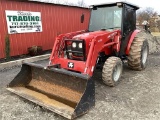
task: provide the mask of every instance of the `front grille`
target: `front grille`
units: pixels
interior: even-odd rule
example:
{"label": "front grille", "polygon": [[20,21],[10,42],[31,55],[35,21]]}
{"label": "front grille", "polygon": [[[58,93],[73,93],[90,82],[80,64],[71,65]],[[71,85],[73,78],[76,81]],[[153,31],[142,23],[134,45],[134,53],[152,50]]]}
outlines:
{"label": "front grille", "polygon": [[[85,61],[86,60],[85,49],[86,51],[85,41],[83,40],[67,40],[69,39],[65,40],[65,45],[67,57],[69,59],[76,60]],[[79,43],[82,43],[82,48],[79,48]],[[73,48],[72,43],[76,43],[76,47],[74,46]]]}

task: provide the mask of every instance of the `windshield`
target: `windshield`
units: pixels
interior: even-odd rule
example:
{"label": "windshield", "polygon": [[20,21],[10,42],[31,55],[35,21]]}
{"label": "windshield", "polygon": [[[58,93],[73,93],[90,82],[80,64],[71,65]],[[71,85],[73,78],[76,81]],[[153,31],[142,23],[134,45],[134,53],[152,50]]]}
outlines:
{"label": "windshield", "polygon": [[113,6],[111,7],[105,7],[97,8],[96,10],[92,10],[90,22],[89,29],[89,31],[94,31],[104,29],[108,30],[107,29],[121,28],[122,12],[122,8],[120,8],[117,6]]}

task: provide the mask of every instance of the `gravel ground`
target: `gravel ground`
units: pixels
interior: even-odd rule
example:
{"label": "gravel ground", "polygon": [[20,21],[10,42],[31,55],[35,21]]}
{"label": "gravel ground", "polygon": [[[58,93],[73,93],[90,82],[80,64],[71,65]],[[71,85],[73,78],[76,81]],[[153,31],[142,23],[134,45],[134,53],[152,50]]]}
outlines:
{"label": "gravel ground", "polygon": [[[113,88],[108,87],[103,84],[101,78],[101,71],[97,70],[95,77],[96,87],[96,106],[92,109],[85,115],[81,117],[77,118],[77,120],[130,120],[128,119],[135,120],[133,119],[140,120],[159,120],[160,118],[160,80],[160,54],[149,55],[148,67],[143,71],[133,71],[128,68],[127,65],[124,65],[124,70],[121,81],[119,85]],[[0,71],[0,119],[3,120],[66,120],[66,119],[48,110],[18,96],[10,92],[5,89],[6,85],[11,81],[20,70],[20,67],[16,67],[8,70]],[[46,61],[40,61],[36,64],[41,64],[46,65]]]}
{"label": "gravel ground", "polygon": [[141,31],[138,35],[137,33],[138,37],[147,38],[149,45],[149,53],[151,54],[156,53],[160,53],[160,36],[155,36],[155,34],[151,34],[147,33],[143,30],[141,30]]}

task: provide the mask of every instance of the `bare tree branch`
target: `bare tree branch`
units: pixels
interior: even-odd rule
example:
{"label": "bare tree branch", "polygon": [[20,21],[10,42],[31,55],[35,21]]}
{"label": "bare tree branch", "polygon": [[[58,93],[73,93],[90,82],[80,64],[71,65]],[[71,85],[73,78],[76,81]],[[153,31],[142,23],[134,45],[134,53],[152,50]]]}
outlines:
{"label": "bare tree branch", "polygon": [[160,22],[157,21],[158,17],[158,13],[152,8],[148,7],[149,8],[146,8],[143,10],[137,12],[137,23],[138,21],[140,25],[145,21],[149,22],[150,30],[153,31],[155,30],[153,29],[157,29],[160,28]]}
{"label": "bare tree branch", "polygon": [[77,5],[81,7],[89,7],[85,4],[84,0],[78,0]]}
{"label": "bare tree branch", "polygon": [[140,22],[145,21],[143,20],[149,21],[152,17],[157,16],[158,13],[156,11],[155,12],[153,8],[147,7],[149,8],[146,8],[143,10],[137,12],[137,20]]}
{"label": "bare tree branch", "polygon": [[67,0],[36,0],[34,1],[38,1],[50,3],[61,4],[74,6],[85,7],[89,7],[85,4],[84,0],[78,0],[78,2],[76,3],[70,2]]}

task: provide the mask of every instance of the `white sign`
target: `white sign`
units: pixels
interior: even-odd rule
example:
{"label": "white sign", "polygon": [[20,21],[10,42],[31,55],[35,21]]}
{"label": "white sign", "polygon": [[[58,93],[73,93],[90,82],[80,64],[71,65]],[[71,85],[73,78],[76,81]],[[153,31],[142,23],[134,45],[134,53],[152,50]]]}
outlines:
{"label": "white sign", "polygon": [[11,11],[7,10],[5,11],[6,13],[6,17],[8,29],[8,33],[10,34],[21,33],[38,32],[42,32],[42,25],[41,18],[41,14],[40,12],[36,12],[22,11]]}

